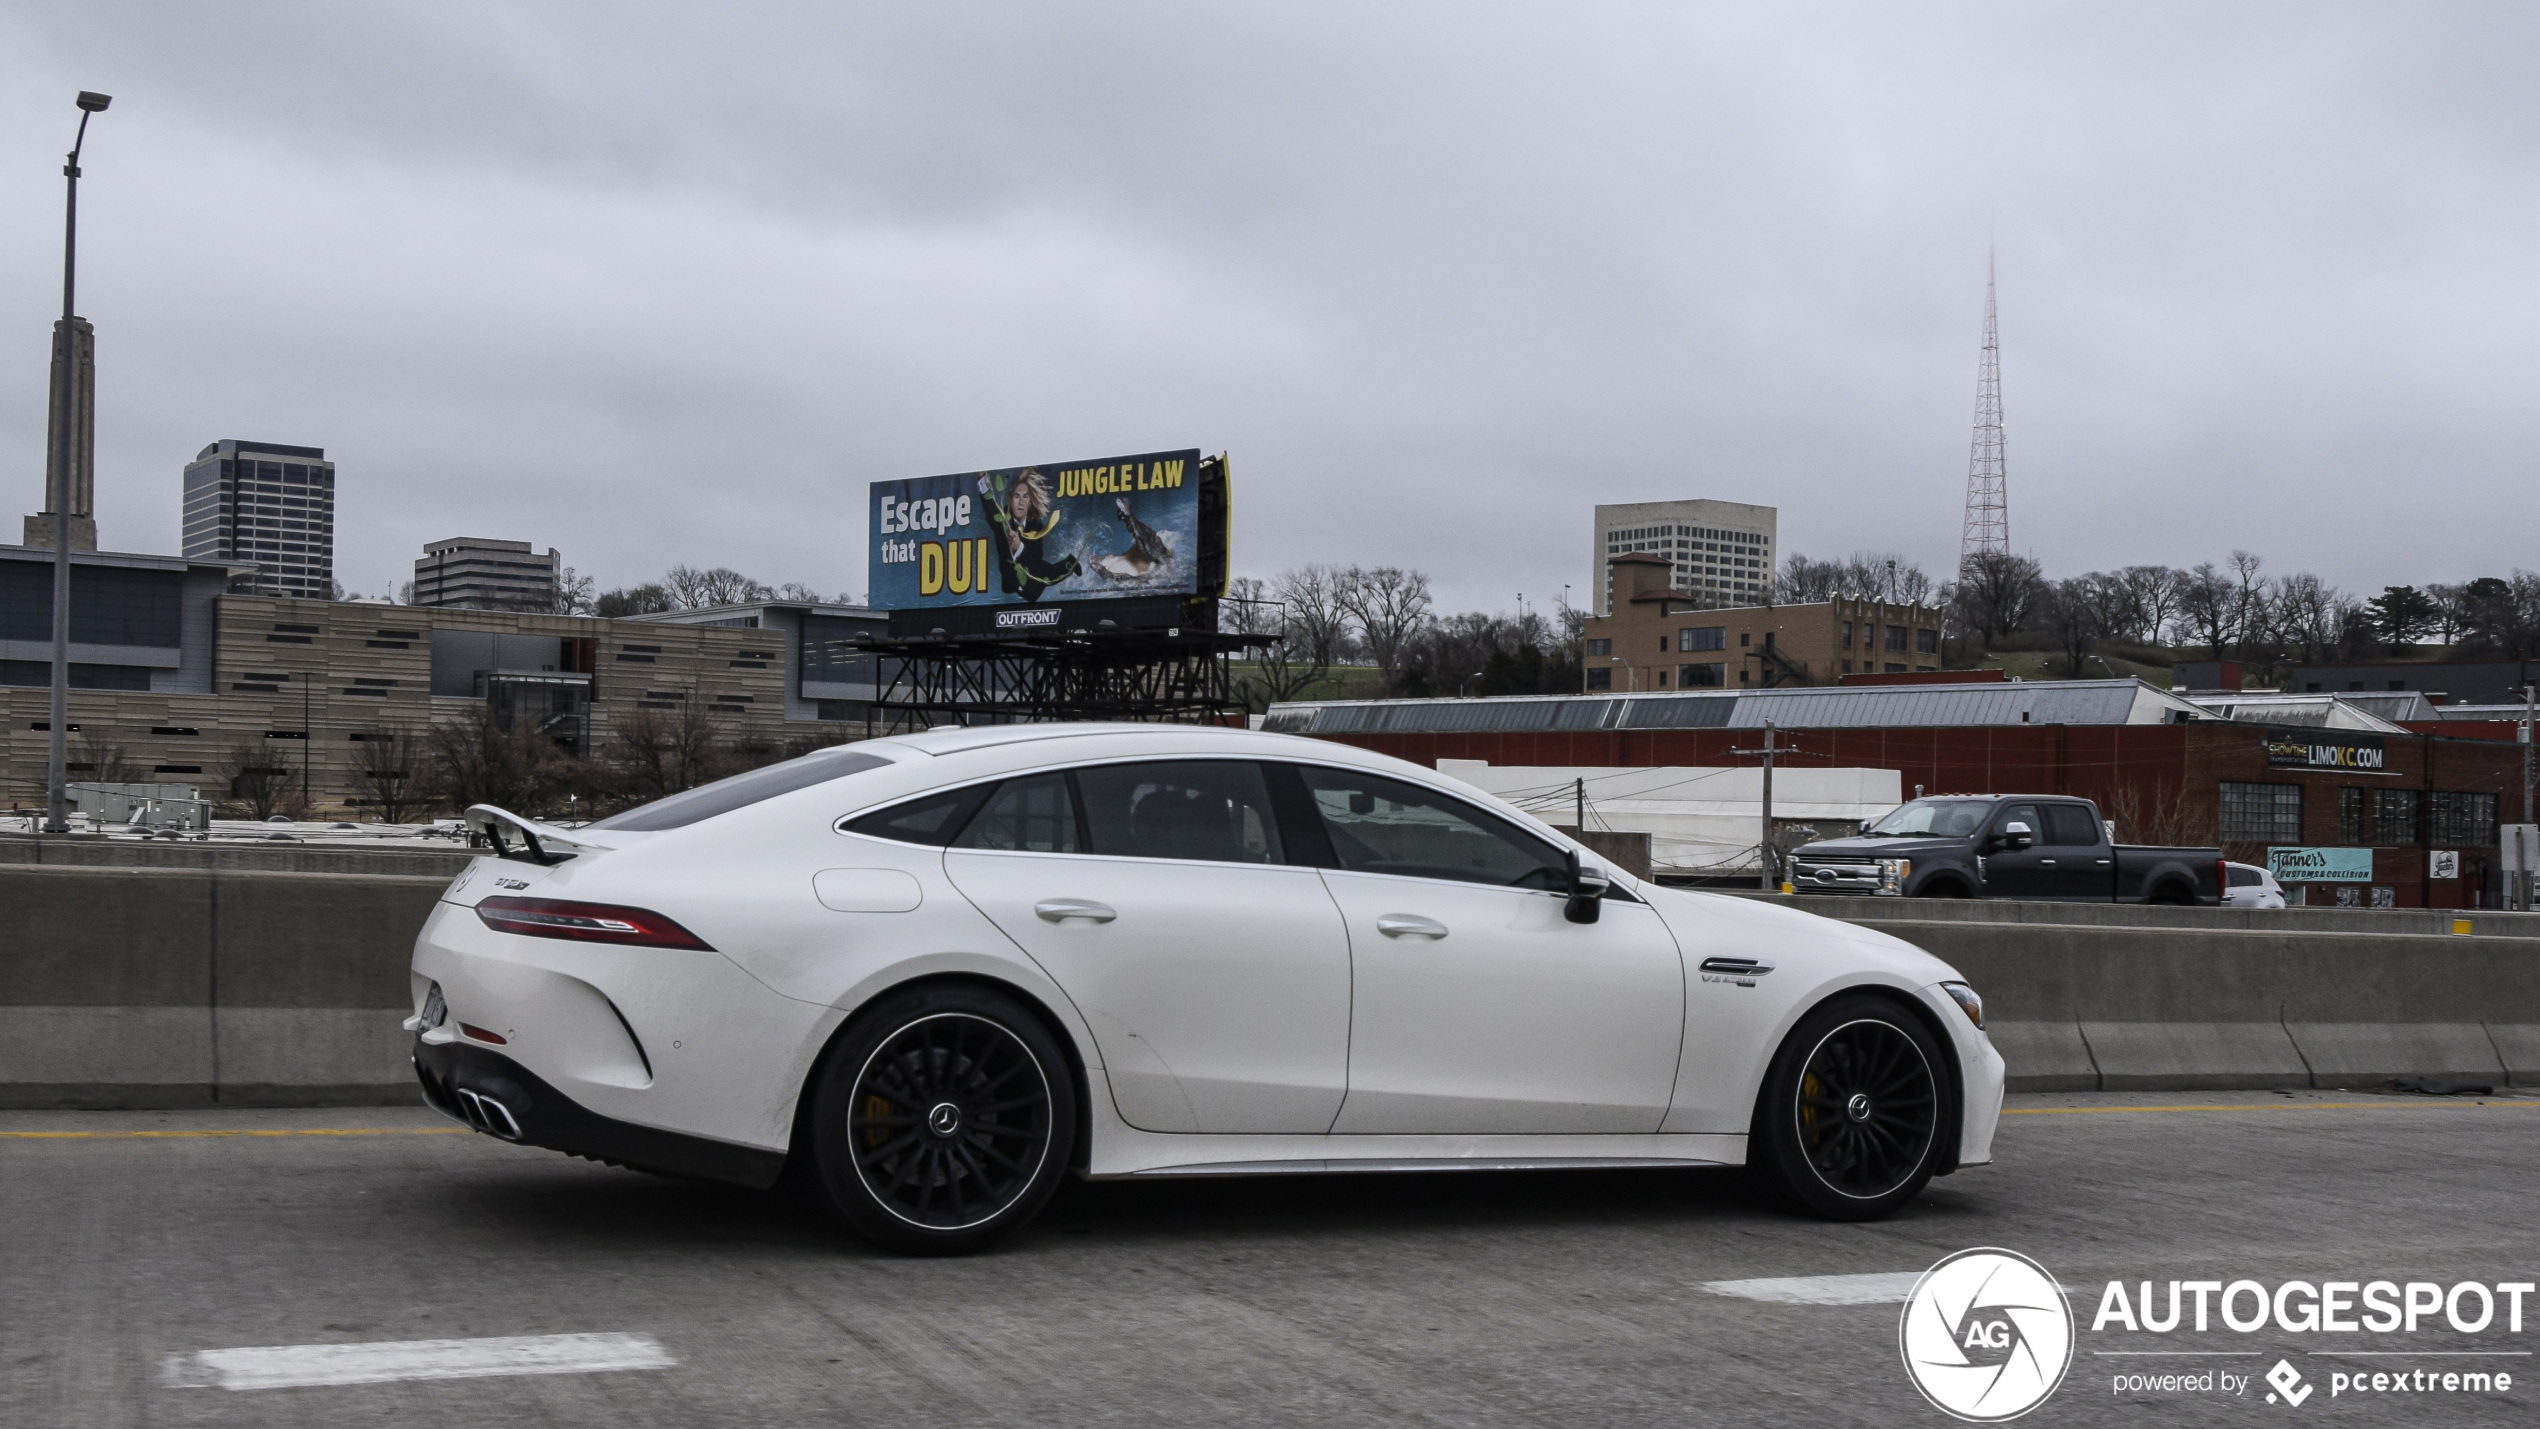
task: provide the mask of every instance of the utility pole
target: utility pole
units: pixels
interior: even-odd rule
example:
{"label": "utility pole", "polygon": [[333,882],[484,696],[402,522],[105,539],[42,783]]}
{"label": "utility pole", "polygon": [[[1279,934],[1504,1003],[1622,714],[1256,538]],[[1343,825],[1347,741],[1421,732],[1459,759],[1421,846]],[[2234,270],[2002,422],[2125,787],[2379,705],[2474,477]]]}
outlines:
{"label": "utility pole", "polygon": [[51,494],[55,554],[52,599],[52,658],[48,732],[47,833],[68,834],[66,739],[68,709],[71,498],[77,443],[74,429],[79,411],[75,292],[76,206],[79,160],[89,117],[108,108],[110,96],[82,91],[75,101],[83,116],[64,168],[67,183],[64,266],[63,313],[56,346],[62,375],[54,418],[54,463],[57,474]]}
{"label": "utility pole", "polygon": [[1584,815],[1584,778],[1580,777],[1574,780],[1574,823],[1583,838],[1585,830]]}
{"label": "utility pole", "polygon": [[[2525,709],[2518,732],[2522,752],[2523,824],[2527,826],[2534,824],[2535,749],[2534,738],[2535,686],[2525,684]],[[2533,911],[2535,879],[2540,879],[2540,871],[2533,868],[2534,851],[2526,846],[2517,849],[2520,871],[2519,906],[2521,911]],[[2517,830],[2517,839],[2527,842],[2528,834]]]}
{"label": "utility pole", "polygon": [[1769,893],[1779,890],[1778,859],[1773,840],[1773,778],[1777,755],[1798,752],[1778,746],[1776,724],[1768,720],[1764,724],[1765,740],[1761,750],[1733,749],[1729,753],[1741,755],[1759,755],[1763,758],[1761,797],[1761,837],[1759,844],[1762,866],[1760,886]]}

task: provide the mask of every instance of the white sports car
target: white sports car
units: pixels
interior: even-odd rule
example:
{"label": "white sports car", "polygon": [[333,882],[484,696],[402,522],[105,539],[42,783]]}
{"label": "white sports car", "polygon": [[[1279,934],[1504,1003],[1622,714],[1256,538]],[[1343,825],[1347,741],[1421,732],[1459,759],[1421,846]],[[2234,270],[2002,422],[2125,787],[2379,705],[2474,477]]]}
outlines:
{"label": "white sports car", "polygon": [[1849,1220],[1887,1214],[1936,1176],[1989,1160],[2004,1076],[1975,995],[1943,962],[1892,937],[1760,902],[1667,889],[1604,870],[1583,848],[1481,792],[1413,764],[1318,740],[1194,726],[1046,724],[941,730],[838,747],[691,790],[567,832],[480,805],[467,817],[498,851],[458,876],[421,931],[412,966],[416,1066],[429,1104],[494,1136],[625,1165],[766,1187],[793,1162],[855,1229],[901,1251],[965,1251],[1032,1218],[1066,1174],[1100,1178],[1327,1171],[1749,1164],[1807,1210]]}

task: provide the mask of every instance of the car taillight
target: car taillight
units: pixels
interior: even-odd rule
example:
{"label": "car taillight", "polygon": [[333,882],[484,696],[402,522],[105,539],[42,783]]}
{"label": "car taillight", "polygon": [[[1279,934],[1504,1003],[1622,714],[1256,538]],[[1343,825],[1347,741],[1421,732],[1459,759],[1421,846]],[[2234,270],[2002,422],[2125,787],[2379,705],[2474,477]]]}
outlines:
{"label": "car taillight", "polygon": [[480,920],[495,931],[565,940],[708,951],[713,948],[670,918],[646,909],[554,899],[496,896],[480,900],[475,910]]}
{"label": "car taillight", "polygon": [[2218,859],[2216,865],[2218,902],[2227,902],[2228,897],[2229,879],[2228,860]]}

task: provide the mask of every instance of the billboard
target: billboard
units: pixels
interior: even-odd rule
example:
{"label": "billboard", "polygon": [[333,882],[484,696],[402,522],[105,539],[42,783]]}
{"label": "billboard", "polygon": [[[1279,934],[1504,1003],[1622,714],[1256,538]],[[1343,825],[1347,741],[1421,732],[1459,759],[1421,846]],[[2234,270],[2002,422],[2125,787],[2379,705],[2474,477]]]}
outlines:
{"label": "billboard", "polygon": [[872,606],[889,610],[1042,605],[1121,597],[1216,595],[1222,584],[1223,531],[1206,540],[1206,525],[1224,523],[1223,459],[1204,462],[1198,449],[1189,449],[872,483],[870,499],[869,585]]}

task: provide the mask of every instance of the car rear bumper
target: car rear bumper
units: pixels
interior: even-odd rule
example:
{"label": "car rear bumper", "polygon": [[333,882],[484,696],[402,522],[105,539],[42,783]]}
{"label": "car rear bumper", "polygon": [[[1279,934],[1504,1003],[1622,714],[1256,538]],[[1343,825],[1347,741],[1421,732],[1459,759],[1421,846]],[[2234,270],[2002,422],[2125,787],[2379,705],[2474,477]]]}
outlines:
{"label": "car rear bumper", "polygon": [[786,1164],[786,1154],[642,1126],[601,1116],[582,1106],[508,1056],[456,1041],[428,1041],[418,1036],[412,1055],[425,1102],[444,1115],[499,1139],[648,1171],[722,1181],[760,1189],[774,1185]]}

